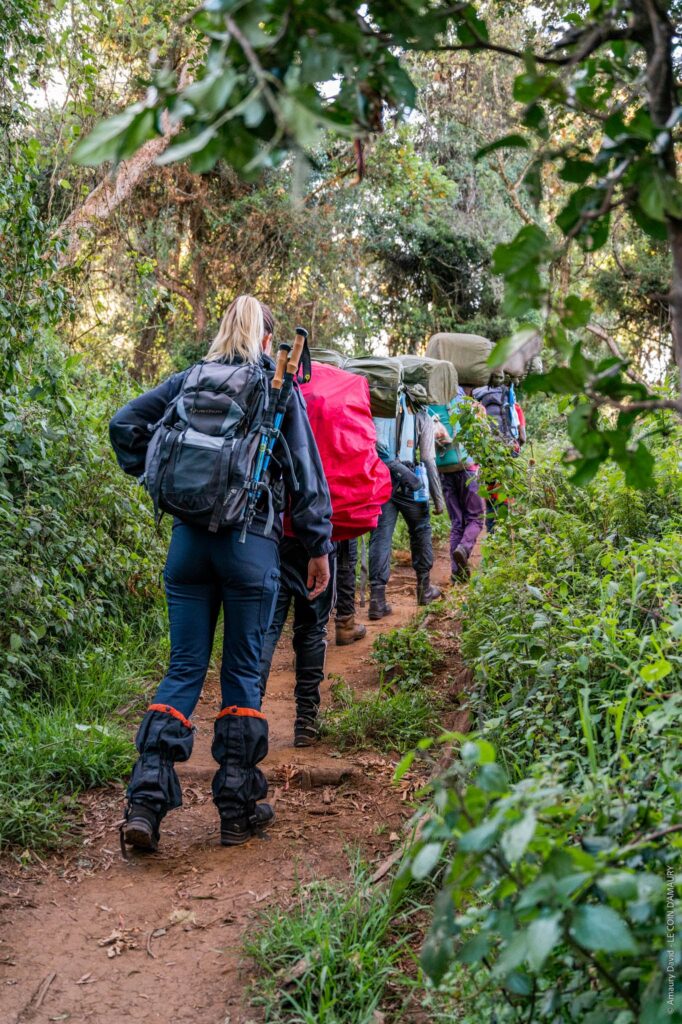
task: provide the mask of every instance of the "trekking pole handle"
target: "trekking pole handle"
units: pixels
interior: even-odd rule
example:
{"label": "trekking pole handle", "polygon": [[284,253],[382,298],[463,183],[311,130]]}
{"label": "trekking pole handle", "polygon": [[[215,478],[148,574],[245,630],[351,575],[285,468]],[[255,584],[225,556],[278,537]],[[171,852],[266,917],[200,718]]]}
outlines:
{"label": "trekking pole handle", "polygon": [[308,336],[308,331],[304,328],[299,326],[295,330],[296,337],[294,342],[286,369],[286,372],[293,377],[297,373],[303,351],[304,346]]}
{"label": "trekking pole handle", "polygon": [[277,356],[275,372],[272,383],[272,390],[277,391],[281,390],[284,376],[287,369],[287,363],[292,347],[287,343],[282,343],[279,348]]}

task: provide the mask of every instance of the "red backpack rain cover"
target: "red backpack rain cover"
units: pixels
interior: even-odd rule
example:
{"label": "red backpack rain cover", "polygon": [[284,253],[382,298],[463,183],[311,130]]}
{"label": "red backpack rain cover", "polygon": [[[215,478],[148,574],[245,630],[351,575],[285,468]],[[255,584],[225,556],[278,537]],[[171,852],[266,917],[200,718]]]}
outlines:
{"label": "red backpack rain cover", "polygon": [[[311,382],[301,385],[301,392],[306,401],[308,417],[317,443],[331,496],[332,507],[333,541],[342,541],[360,536],[376,526],[382,506],[391,496],[392,490],[390,472],[376,452],[376,433],[370,410],[369,384],[365,378],[329,365],[313,362]],[[293,536],[291,520],[285,516],[284,533]]]}

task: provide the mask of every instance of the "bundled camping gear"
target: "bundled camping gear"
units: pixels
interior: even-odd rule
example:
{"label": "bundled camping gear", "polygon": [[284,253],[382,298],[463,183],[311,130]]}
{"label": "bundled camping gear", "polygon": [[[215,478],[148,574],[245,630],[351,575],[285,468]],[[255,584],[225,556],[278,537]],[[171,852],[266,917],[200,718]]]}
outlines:
{"label": "bundled camping gear", "polygon": [[447,360],[408,355],[398,357],[402,367],[402,379],[403,387],[412,404],[447,405],[457,393],[458,387],[457,371],[452,363]]}
{"label": "bundled camping gear", "polygon": [[432,404],[447,404],[457,392],[458,382],[456,369],[449,360],[408,355],[396,357],[373,356],[353,358],[344,356],[335,350],[313,348],[310,357],[317,362],[337,367],[366,378],[369,385],[372,413],[375,418],[394,418],[397,414],[400,394],[405,393],[413,407]]}
{"label": "bundled camping gear", "polygon": [[493,343],[480,335],[451,333],[437,333],[430,338],[426,351],[426,356],[433,359],[449,361],[456,370],[459,384],[464,386],[481,387],[488,383],[491,371],[487,361],[493,349]]}
{"label": "bundled camping gear", "polygon": [[[301,392],[306,402],[308,417],[316,439],[331,496],[332,508],[333,541],[353,539],[376,527],[382,505],[391,497],[390,473],[377,454],[375,429],[370,402],[370,387],[367,381],[336,367],[314,362],[311,382],[301,385]],[[291,523],[285,518],[285,533],[292,535]]]}
{"label": "bundled camping gear", "polygon": [[311,360],[322,364],[335,366],[342,369],[349,358],[337,350],[319,348],[311,348],[310,351]]}
{"label": "bundled camping gear", "polygon": [[365,377],[369,385],[372,417],[394,417],[397,413],[399,396],[401,392],[402,378],[402,367],[399,359],[387,357],[362,357],[349,359],[344,364],[344,369],[351,373]]}

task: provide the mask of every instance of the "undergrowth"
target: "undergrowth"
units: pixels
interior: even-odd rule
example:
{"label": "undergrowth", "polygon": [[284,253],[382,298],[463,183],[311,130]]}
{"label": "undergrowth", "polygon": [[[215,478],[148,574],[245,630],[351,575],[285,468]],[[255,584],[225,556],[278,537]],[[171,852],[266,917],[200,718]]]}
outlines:
{"label": "undergrowth", "polygon": [[253,1005],[261,1006],[269,1024],[373,1024],[384,1019],[380,1009],[390,985],[392,1000],[406,998],[414,984],[402,968],[402,961],[412,956],[410,947],[415,929],[413,920],[421,908],[414,898],[403,897],[399,904],[392,901],[388,888],[371,886],[369,870],[356,861],[349,882],[325,881],[301,885],[294,895],[294,904],[266,912],[256,933],[246,937],[245,950],[259,968],[259,978],[253,989]]}
{"label": "undergrowth", "polygon": [[164,645],[154,641],[157,626],[153,618],[145,632],[142,623],[136,628],[122,626],[116,631],[117,639],[88,652],[84,668],[65,663],[61,672],[46,680],[39,693],[25,701],[0,720],[0,806],[0,848],[11,846],[40,850],[67,838],[77,815],[77,793],[125,776],[132,766],[135,751],[122,714],[142,710],[146,695],[145,678],[158,673],[160,659],[164,656]]}
{"label": "undergrowth", "polygon": [[385,687],[366,696],[358,696],[347,683],[340,681],[332,686],[332,704],[322,718],[322,735],[341,751],[372,748],[385,753],[406,751],[424,736],[438,730],[443,704],[436,691],[426,688],[413,688],[393,691]]}

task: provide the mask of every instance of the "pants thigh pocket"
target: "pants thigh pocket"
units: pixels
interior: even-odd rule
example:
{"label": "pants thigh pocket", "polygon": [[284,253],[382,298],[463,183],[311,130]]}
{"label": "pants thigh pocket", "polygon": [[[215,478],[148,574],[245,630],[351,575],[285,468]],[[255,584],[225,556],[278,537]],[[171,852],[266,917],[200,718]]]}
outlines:
{"label": "pants thigh pocket", "polygon": [[263,632],[268,630],[272,621],[279,592],[280,582],[280,570],[272,569],[266,572],[263,581],[262,592],[260,606],[260,626]]}

